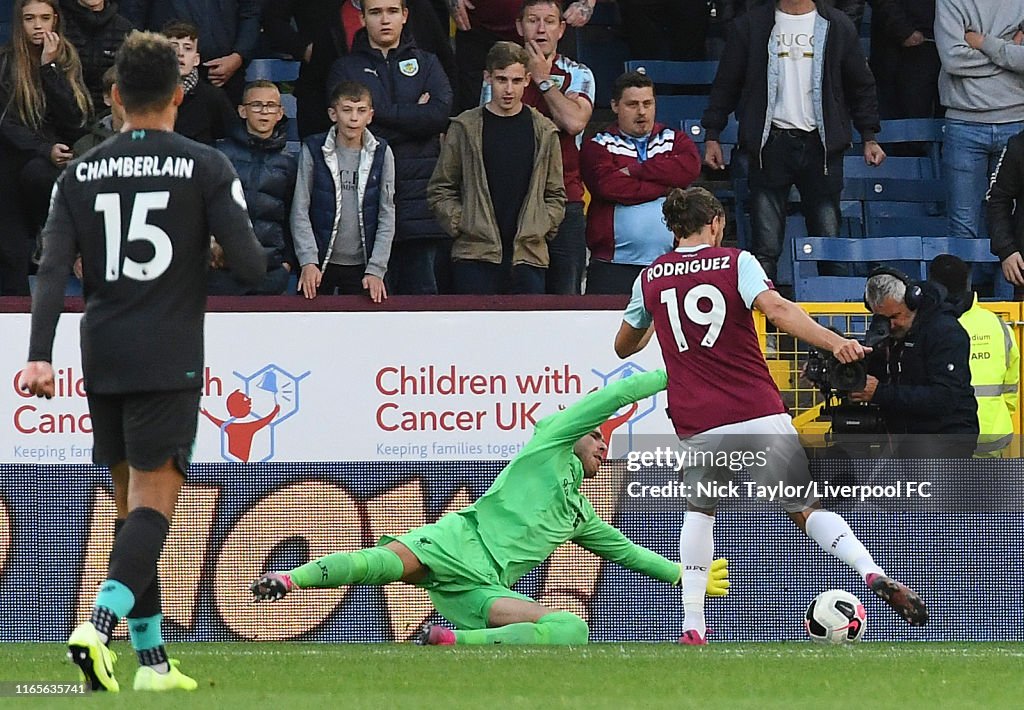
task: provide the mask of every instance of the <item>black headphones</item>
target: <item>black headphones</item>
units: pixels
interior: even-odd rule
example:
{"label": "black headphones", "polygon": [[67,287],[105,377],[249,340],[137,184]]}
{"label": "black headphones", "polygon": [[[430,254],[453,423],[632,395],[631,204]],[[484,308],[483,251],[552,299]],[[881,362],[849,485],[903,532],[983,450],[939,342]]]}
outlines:
{"label": "black headphones", "polygon": [[[920,282],[912,280],[904,273],[896,269],[885,267],[877,267],[870,272],[868,276],[868,280],[876,276],[887,275],[894,277],[903,283],[906,287],[903,302],[909,310],[915,311],[920,307],[923,297],[923,291]],[[864,305],[871,312],[871,308],[868,304],[865,292]]]}

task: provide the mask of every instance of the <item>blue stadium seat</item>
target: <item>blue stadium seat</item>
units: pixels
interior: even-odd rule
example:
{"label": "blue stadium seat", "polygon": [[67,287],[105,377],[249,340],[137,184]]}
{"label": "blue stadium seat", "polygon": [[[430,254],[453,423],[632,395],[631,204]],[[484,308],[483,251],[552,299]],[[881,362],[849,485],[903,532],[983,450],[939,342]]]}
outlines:
{"label": "blue stadium seat", "polygon": [[10,41],[11,35],[11,24],[5,21],[0,23],[0,44],[6,43]]}
{"label": "blue stadium seat", "polygon": [[928,157],[888,157],[880,166],[870,166],[865,163],[862,155],[844,155],[843,173],[845,178],[852,179],[932,179],[938,177],[934,165]]}
{"label": "blue stadium seat", "polygon": [[678,126],[685,123],[689,120],[695,120],[699,121],[708,105],[709,97],[702,95],[656,95],[656,120],[669,126]]}
{"label": "blue stadium seat", "polygon": [[866,236],[871,237],[884,237],[909,235],[927,237],[945,236],[948,231],[948,222],[945,217],[923,216],[905,216],[901,217],[881,216],[873,216],[865,222]]}
{"label": "blue stadium seat", "polygon": [[855,200],[864,203],[864,222],[879,217],[924,216],[944,216],[945,186],[942,180],[934,179],[911,180],[884,178],[852,178],[846,180],[842,196],[842,200]]}
{"label": "blue stadium seat", "polygon": [[[733,151],[738,143],[738,124],[731,114],[726,127],[722,132],[719,139],[726,164],[730,164]],[[691,118],[680,121],[680,127],[691,139],[697,146],[702,146],[706,139],[706,133],[699,118]],[[701,151],[703,156],[703,147]]]}
{"label": "blue stadium seat", "polygon": [[902,268],[915,278],[924,278],[922,237],[895,237],[882,240],[817,237],[802,237],[793,240],[794,292],[797,301],[862,301],[865,278],[861,276],[818,276],[818,262],[831,262],[861,264],[885,263]]}
{"label": "blue stadium seat", "polygon": [[284,82],[292,82],[297,80],[301,62],[277,59],[253,59],[246,70],[246,81],[249,82],[261,79],[277,83]]}
{"label": "blue stadium seat", "polygon": [[[896,144],[913,144],[920,147],[933,166],[933,176],[938,178],[941,174],[941,162],[940,157],[941,149],[944,139],[944,121],[940,119],[898,119],[881,121],[881,130],[877,137],[882,144],[890,147]],[[863,140],[859,133],[854,129],[854,143],[859,153]]]}
{"label": "blue stadium seat", "polygon": [[625,62],[625,71],[637,71],[646,75],[656,84],[661,84],[681,86],[704,86],[709,87],[713,82],[718,69],[718,62],[710,61],[673,61],[651,60],[631,60]]}
{"label": "blue stadium seat", "polygon": [[[706,133],[699,118],[695,119],[687,119],[681,123],[681,127],[694,142],[700,144],[704,143],[706,139]],[[733,115],[730,115],[727,125],[721,134],[719,140],[723,147],[727,145],[734,146],[738,143],[738,123]]]}

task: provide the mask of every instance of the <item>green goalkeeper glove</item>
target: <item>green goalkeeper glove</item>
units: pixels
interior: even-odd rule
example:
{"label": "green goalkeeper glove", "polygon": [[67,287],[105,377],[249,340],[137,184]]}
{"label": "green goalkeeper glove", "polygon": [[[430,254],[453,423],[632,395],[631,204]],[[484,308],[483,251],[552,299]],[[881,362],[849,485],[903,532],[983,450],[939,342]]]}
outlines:
{"label": "green goalkeeper glove", "polygon": [[[709,571],[705,595],[709,597],[723,597],[728,595],[730,584],[729,580],[728,561],[726,558],[719,558],[713,560]],[[682,582],[682,565],[680,562],[680,575],[676,583],[678,587]]]}

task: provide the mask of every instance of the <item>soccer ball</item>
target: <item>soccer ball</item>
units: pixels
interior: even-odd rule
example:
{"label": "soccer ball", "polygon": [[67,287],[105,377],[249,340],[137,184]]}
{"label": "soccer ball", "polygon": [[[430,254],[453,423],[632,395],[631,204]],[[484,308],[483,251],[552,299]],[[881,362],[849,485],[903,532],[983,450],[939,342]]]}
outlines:
{"label": "soccer ball", "polygon": [[821,593],[810,603],[805,614],[804,625],[811,640],[820,643],[841,644],[859,641],[863,636],[866,626],[866,614],[864,606],[856,596],[844,590],[830,590]]}

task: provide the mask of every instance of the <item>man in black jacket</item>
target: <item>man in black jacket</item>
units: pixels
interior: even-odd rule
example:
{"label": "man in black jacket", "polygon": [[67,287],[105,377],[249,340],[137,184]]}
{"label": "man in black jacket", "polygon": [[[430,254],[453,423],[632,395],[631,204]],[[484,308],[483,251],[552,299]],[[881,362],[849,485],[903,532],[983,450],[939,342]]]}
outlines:
{"label": "man in black jacket", "polygon": [[868,279],[865,290],[865,301],[872,313],[889,319],[891,342],[876,349],[867,359],[868,374],[866,388],[851,394],[852,401],[873,403],[879,407],[895,454],[901,458],[969,458],[973,454],[978,435],[977,403],[971,383],[969,336],[959,323],[952,305],[945,302],[946,292],[941,286],[932,282],[916,283],[897,271],[878,269]]}
{"label": "man in black jacket", "polygon": [[[276,0],[265,9],[265,31],[270,49],[289,54],[302,62],[294,91],[297,101],[298,132],[302,138],[328,130],[332,124],[327,114],[328,96],[333,88],[329,80],[330,71],[336,60],[353,51],[354,36],[361,26],[361,13],[355,0]],[[403,33],[412,38],[418,48],[437,56],[451,84],[455,74],[455,61],[446,26],[442,27],[428,0],[407,0],[408,18]],[[296,33],[287,30],[293,19],[297,29]]]}
{"label": "man in black jacket", "polygon": [[935,0],[872,0],[873,13],[871,19],[871,52],[870,65],[877,78],[880,114],[884,119],[927,118],[941,116],[944,111],[939,99],[938,80],[941,65],[934,35],[935,13]]}
{"label": "man in black jacket", "polygon": [[84,81],[89,90],[96,115],[105,113],[103,76],[105,72],[113,66],[116,52],[133,26],[130,21],[118,14],[118,3],[107,0],[60,0],[63,13],[65,38],[77,49],[81,61]]}
{"label": "man in black jacket", "polygon": [[122,14],[142,29],[158,31],[172,21],[187,21],[199,27],[201,33],[199,39],[204,58],[202,71],[205,78],[213,85],[224,89],[234,104],[240,103],[245,83],[245,66],[255,55],[260,33],[260,0],[121,0],[120,9]]}
{"label": "man in black jacket", "polygon": [[711,91],[710,100],[701,122],[707,131],[705,162],[715,170],[726,167],[718,138],[733,110],[737,112],[741,146],[751,158],[749,171],[752,250],[770,278],[774,278],[782,244],[789,190],[795,184],[801,195],[801,206],[809,233],[819,236],[838,236],[840,223],[840,196],[843,186],[843,153],[852,141],[851,118],[864,138],[864,159],[868,165],[880,165],[886,155],[874,138],[879,129],[875,83],[863,53],[857,32],[847,16],[824,2],[812,0],[779,0],[777,5],[756,6],[735,21]]}
{"label": "man in black jacket", "polygon": [[1024,300],[1024,224],[1024,211],[1020,206],[1024,197],[1024,131],[1010,138],[1001,156],[986,196],[987,214],[991,252],[1000,259],[1004,278],[1014,285],[1015,300]]}

